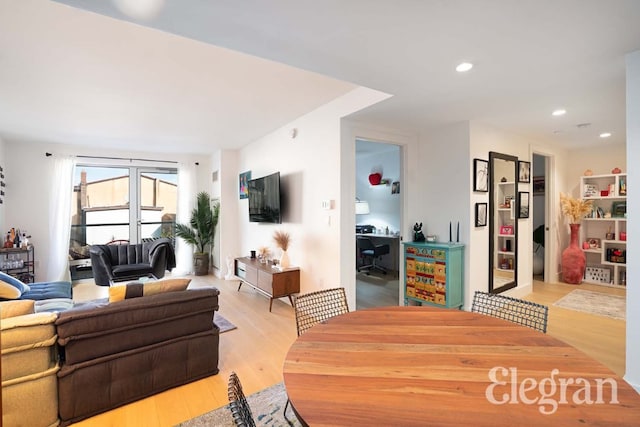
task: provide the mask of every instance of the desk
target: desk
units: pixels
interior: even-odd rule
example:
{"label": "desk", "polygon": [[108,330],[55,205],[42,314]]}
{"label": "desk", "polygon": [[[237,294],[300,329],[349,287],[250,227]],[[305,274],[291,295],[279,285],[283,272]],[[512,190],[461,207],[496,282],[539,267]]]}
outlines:
{"label": "desk", "polygon": [[[400,236],[382,234],[368,233],[356,233],[356,237],[361,236],[370,238],[374,245],[385,244],[389,244],[390,248],[389,254],[381,256],[379,264],[391,272],[397,273],[399,270],[399,263],[400,255],[399,248]],[[356,245],[356,260],[359,254],[357,246]]]}
{"label": "desk", "polygon": [[[298,416],[311,426],[346,425],[391,425],[414,426],[437,425],[510,426],[553,425],[561,426],[612,425],[638,425],[640,421],[640,395],[625,381],[603,365],[567,344],[535,330],[483,315],[452,309],[410,306],[406,307],[382,307],[356,311],[332,318],[311,328],[294,342],[285,359],[283,373],[287,394]],[[590,385],[591,399],[596,400],[596,379],[612,378],[601,386],[602,404],[574,404],[574,392],[584,397],[585,384],[569,384],[569,379],[580,379]],[[540,411],[552,411],[552,405],[540,405],[541,392],[531,384],[543,381],[549,394],[553,369],[560,371],[553,376],[557,391],[546,398],[559,403],[554,413],[546,415]],[[618,404],[611,404],[611,384],[615,380]],[[569,403],[561,403],[561,380]],[[488,377],[495,367],[501,368],[494,371],[495,383]],[[496,402],[505,400],[504,404],[490,403],[487,394]]]}

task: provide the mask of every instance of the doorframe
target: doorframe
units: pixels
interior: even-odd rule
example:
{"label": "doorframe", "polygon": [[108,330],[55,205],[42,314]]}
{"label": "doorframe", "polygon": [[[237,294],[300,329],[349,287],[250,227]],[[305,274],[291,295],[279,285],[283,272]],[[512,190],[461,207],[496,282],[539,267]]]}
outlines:
{"label": "doorframe", "polygon": [[[366,138],[357,136],[354,141],[354,148],[357,148],[358,141],[366,143],[376,143],[394,146],[398,148],[399,176],[399,180],[404,180],[405,173],[404,168],[404,152],[406,151],[404,145],[392,141],[382,140],[375,140],[371,138]],[[398,204],[399,202],[399,230],[404,230],[405,225],[403,212],[404,204],[404,197],[405,191],[403,191],[401,182]],[[400,233],[397,256],[398,256],[398,278],[399,282],[401,277],[401,267],[403,263],[401,259],[403,254],[402,247],[403,238],[402,237],[402,233]],[[356,176],[358,155],[356,151],[353,172],[354,189],[355,189],[357,176]],[[398,304],[400,305],[403,301],[404,297],[403,287],[399,286]],[[358,261],[357,248],[354,252],[356,266]],[[354,290],[357,290],[357,279],[354,283]],[[355,303],[357,307],[357,291],[355,294]],[[354,209],[354,222],[355,220],[355,207]],[[353,271],[358,271],[355,267]],[[357,273],[353,275],[357,277]]]}
{"label": "doorframe", "polygon": [[[382,128],[356,122],[346,119],[341,119],[340,177],[341,185],[340,202],[340,281],[346,290],[349,306],[355,310],[356,304],[355,274],[352,273],[356,270],[355,256],[356,246],[354,237],[355,225],[355,149],[356,139],[361,139],[391,143],[402,147],[401,164],[401,225],[400,236],[404,241],[410,236],[407,228],[410,223],[407,216],[409,211],[408,207],[409,199],[408,195],[413,189],[413,183],[409,178],[409,170],[417,170],[418,166],[417,146],[418,138],[416,133],[404,133],[398,130]],[[404,264],[400,262],[400,279],[404,274]],[[399,301],[404,295],[401,284],[399,291]]]}
{"label": "doorframe", "polygon": [[545,184],[545,196],[544,194],[545,206],[544,218],[545,224],[545,238],[544,271],[543,281],[546,283],[553,282],[557,282],[559,273],[558,269],[553,267],[556,263],[553,261],[557,259],[557,249],[558,247],[557,240],[552,237],[558,236],[558,225],[554,218],[557,218],[557,210],[554,202],[556,191],[556,159],[554,154],[542,149],[533,147],[532,150],[532,160],[534,154],[543,157],[545,162],[544,174]]}

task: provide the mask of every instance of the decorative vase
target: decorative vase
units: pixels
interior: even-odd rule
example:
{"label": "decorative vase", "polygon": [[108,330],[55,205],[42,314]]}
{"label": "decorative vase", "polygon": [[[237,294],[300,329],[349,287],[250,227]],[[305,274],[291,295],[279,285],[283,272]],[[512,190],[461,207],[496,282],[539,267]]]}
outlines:
{"label": "decorative vase", "polygon": [[289,267],[290,266],[290,262],[288,254],[289,253],[285,250],[283,250],[279,261],[280,268],[285,269]]}
{"label": "decorative vase", "polygon": [[193,260],[194,274],[197,276],[208,275],[209,269],[209,253],[193,253]]}
{"label": "decorative vase", "polygon": [[571,284],[580,284],[583,280],[586,263],[586,257],[578,243],[578,239],[580,224],[570,224],[571,234],[571,238],[569,246],[562,252],[562,268],[563,282]]}

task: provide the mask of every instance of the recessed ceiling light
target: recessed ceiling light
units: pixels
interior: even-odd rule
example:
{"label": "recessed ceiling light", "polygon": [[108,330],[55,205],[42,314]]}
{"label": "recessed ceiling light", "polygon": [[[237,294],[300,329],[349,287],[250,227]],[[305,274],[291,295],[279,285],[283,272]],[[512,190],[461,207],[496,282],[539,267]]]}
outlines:
{"label": "recessed ceiling light", "polygon": [[599,134],[600,138],[607,138],[611,136],[611,133],[607,132],[606,132]]}
{"label": "recessed ceiling light", "polygon": [[462,63],[461,63],[456,67],[456,71],[459,72],[466,72],[472,69],[473,68],[473,64],[472,63],[464,62]]}
{"label": "recessed ceiling light", "polygon": [[561,116],[567,113],[565,109],[557,109],[552,112],[553,117],[554,116]]}

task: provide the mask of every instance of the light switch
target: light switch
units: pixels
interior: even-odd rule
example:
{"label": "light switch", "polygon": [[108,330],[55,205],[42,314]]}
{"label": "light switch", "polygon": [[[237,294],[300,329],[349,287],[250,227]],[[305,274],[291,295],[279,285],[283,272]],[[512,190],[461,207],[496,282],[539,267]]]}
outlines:
{"label": "light switch", "polygon": [[333,207],[333,200],[323,200],[321,203],[322,209],[329,210],[331,210]]}

